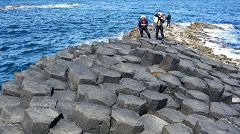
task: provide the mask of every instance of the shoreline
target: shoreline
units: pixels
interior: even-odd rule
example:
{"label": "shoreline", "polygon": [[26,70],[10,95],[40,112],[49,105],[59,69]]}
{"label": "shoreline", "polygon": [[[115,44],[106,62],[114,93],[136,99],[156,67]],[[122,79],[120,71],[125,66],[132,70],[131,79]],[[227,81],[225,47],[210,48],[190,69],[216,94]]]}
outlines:
{"label": "shoreline", "polygon": [[[13,132],[17,134],[45,134],[74,133],[101,133],[105,134],[112,133],[118,134],[125,133],[141,133],[143,134],[154,133],[158,134],[175,132],[184,133],[212,133],[216,132],[227,133],[240,133],[240,127],[239,121],[240,113],[240,70],[235,66],[211,59],[205,56],[198,51],[170,40],[158,40],[145,38],[141,38],[134,40],[126,40],[127,36],[125,35],[122,40],[116,39],[111,39],[107,42],[94,42],[90,45],[83,44],[78,46],[69,47],[51,56],[45,56],[25,70],[15,74],[15,79],[4,83],[0,97],[0,132],[7,133]],[[132,39],[134,33],[129,32],[128,39]]]}

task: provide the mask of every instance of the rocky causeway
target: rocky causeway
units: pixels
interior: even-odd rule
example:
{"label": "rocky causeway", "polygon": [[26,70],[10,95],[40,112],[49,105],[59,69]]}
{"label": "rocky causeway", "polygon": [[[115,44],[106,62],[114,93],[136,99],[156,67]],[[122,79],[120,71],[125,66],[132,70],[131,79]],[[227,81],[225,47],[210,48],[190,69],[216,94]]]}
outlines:
{"label": "rocky causeway", "polygon": [[67,48],[52,56],[45,56],[26,70],[15,74],[15,79],[2,85],[2,95],[0,95],[0,134],[240,134],[240,71],[238,67],[232,64],[226,64],[221,61],[210,58],[199,49],[194,49],[173,40],[159,40],[144,38],[132,38],[132,32],[123,38],[125,40],[113,39],[109,39],[109,43],[101,42],[94,42],[90,45],[81,45]]}

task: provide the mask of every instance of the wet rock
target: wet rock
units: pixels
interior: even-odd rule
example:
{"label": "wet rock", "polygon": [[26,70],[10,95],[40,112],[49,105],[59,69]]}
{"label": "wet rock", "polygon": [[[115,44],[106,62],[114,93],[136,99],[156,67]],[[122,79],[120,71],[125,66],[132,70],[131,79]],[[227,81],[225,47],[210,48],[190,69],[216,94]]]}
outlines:
{"label": "wet rock", "polygon": [[209,96],[204,93],[200,91],[194,90],[189,90],[186,92],[186,96],[190,98],[205,102],[206,103],[208,104],[210,101],[209,100]]}
{"label": "wet rock", "polygon": [[156,111],[155,115],[160,118],[171,124],[174,123],[180,123],[187,117],[180,112],[173,109],[168,108],[164,108],[158,111]]}
{"label": "wet rock", "polygon": [[143,131],[144,127],[143,122],[142,122],[140,117],[137,113],[127,109],[121,108],[117,108],[119,109],[113,109],[112,112],[111,125],[110,134],[119,134],[126,133],[130,134],[141,133]]}
{"label": "wet rock", "polygon": [[177,70],[177,69],[179,65],[180,60],[177,56],[170,54],[172,55],[168,54],[163,58],[163,60],[160,65],[160,67],[167,71],[173,70]]}
{"label": "wet rock", "polygon": [[72,63],[68,65],[68,71],[69,69],[68,78],[69,82],[71,86],[72,91],[73,90],[76,90],[78,85],[81,84],[95,84],[96,80],[96,77],[94,73],[90,71],[87,67],[83,66],[80,66],[73,63]]}
{"label": "wet rock", "polygon": [[146,100],[148,105],[148,111],[150,112],[154,112],[165,107],[167,104],[168,99],[162,94],[158,92],[149,90],[144,90],[146,91],[143,91],[140,95],[141,98]]}
{"label": "wet rock", "polygon": [[55,108],[57,101],[53,99],[49,96],[35,96],[33,97],[32,98],[32,99],[29,105],[31,107],[40,107],[51,108]]}
{"label": "wet rock", "polygon": [[0,95],[0,112],[1,112],[3,108],[8,107],[16,107],[20,105],[20,98],[11,96],[4,95]]}
{"label": "wet rock", "polygon": [[121,79],[119,87],[117,91],[119,93],[121,93],[126,94],[139,96],[141,92],[145,90],[147,88],[145,87],[139,82],[135,80],[127,78],[122,78],[124,79]]}
{"label": "wet rock", "polygon": [[183,84],[184,87],[191,90],[195,90],[204,91],[207,87],[204,81],[196,77],[189,77],[187,76],[181,79],[181,80]]}
{"label": "wet rock", "polygon": [[84,130],[84,131],[92,133],[99,133],[106,134],[109,132],[110,124],[110,117],[111,111],[108,107],[91,103],[87,103],[83,102],[78,105],[76,105],[73,115],[73,119],[76,123],[76,124],[81,126]]}
{"label": "wet rock", "polygon": [[175,123],[173,124],[167,125],[163,127],[162,132],[162,134],[174,134],[178,133],[185,134],[194,134],[192,130],[192,129],[187,126],[183,124],[179,124]]}
{"label": "wet rock", "polygon": [[11,96],[18,97],[20,96],[21,92],[20,86],[12,82],[5,82],[4,84],[3,82],[2,89],[2,93],[3,95],[7,95]]}
{"label": "wet rock", "polygon": [[49,87],[54,89],[55,90],[66,90],[67,88],[67,83],[63,81],[52,78],[49,79],[45,82],[48,86],[49,84]]}
{"label": "wet rock", "polygon": [[84,55],[82,55],[77,58],[73,60],[77,65],[83,65],[89,68],[93,66],[93,59],[88,56]]}
{"label": "wet rock", "polygon": [[184,99],[181,109],[182,113],[185,113],[183,114],[188,115],[194,113],[203,115],[207,115],[209,112],[209,107],[206,103],[196,100],[190,99],[186,99],[185,101]]}
{"label": "wet rock", "polygon": [[44,69],[44,73],[45,79],[54,78],[59,80],[66,81],[66,75],[67,67],[64,63],[60,62],[51,62],[49,63],[48,63],[46,67]]}
{"label": "wet rock", "polygon": [[89,85],[85,84],[80,85],[78,86],[77,95],[77,99],[78,101],[82,101],[86,100],[86,96],[89,91],[99,89],[100,90],[98,86]]}
{"label": "wet rock", "polygon": [[224,87],[223,84],[213,80],[209,80],[205,81],[207,82],[209,89],[205,90],[206,93],[208,93],[210,101],[219,101],[219,100],[222,95],[224,91]]}
{"label": "wet rock", "polygon": [[129,63],[138,64],[142,61],[141,60],[139,57],[128,55],[124,56],[123,56],[127,61]]}
{"label": "wet rock", "polygon": [[116,102],[117,98],[116,94],[108,90],[103,89],[99,90],[100,89],[94,89],[96,90],[91,90],[87,92],[86,96],[86,100],[89,102],[96,103],[96,104],[100,104],[108,106],[111,106]]}
{"label": "wet rock", "polygon": [[82,134],[83,131],[82,128],[81,128],[72,122],[67,120],[61,119],[63,120],[60,120],[56,126],[50,129],[49,134]]}
{"label": "wet rock", "polygon": [[113,70],[117,71],[121,73],[123,78],[133,78],[134,71],[133,67],[128,64],[124,63],[120,63],[111,67],[111,70]]}
{"label": "wet rock", "polygon": [[168,123],[161,119],[153,115],[148,114],[144,114],[146,115],[141,116],[141,120],[143,121],[144,126],[144,130],[142,134],[161,134],[162,130],[165,125],[168,125]]}
{"label": "wet rock", "polygon": [[73,58],[73,54],[69,53],[68,51],[64,50],[65,51],[61,51],[57,54],[58,56],[59,57],[65,60],[71,61]]}
{"label": "wet rock", "polygon": [[226,117],[229,117],[240,116],[240,113],[233,108],[226,104],[221,102],[211,102],[210,109],[210,114],[213,118],[218,119]]}
{"label": "wet rock", "polygon": [[164,58],[166,54],[164,52],[151,50],[150,49],[146,49],[143,54],[142,60],[141,61],[141,65],[148,66],[156,64],[160,64],[163,59]]}
{"label": "wet rock", "polygon": [[121,74],[119,72],[104,68],[105,67],[94,67],[93,70],[98,76],[97,83],[119,83],[120,77],[121,79]]}
{"label": "wet rock", "polygon": [[146,113],[147,111],[147,104],[146,100],[143,99],[139,97],[132,95],[128,95],[120,94],[118,95],[117,104],[120,106],[118,107],[125,108],[126,108],[138,113],[140,115],[142,115]]}
{"label": "wet rock", "polygon": [[50,97],[53,99],[57,101],[57,102],[64,101],[72,102],[78,100],[76,99],[77,97],[76,96],[76,92],[70,90],[58,91],[57,90],[53,92],[55,93]]}
{"label": "wet rock", "polygon": [[169,75],[167,75],[163,74],[158,77],[158,78],[164,82],[165,82],[167,87],[171,89],[175,89],[177,87],[181,85],[181,83],[178,78],[172,75],[167,74]]}
{"label": "wet rock", "polygon": [[59,116],[59,113],[53,109],[49,108],[37,107],[31,107],[27,109],[26,110],[26,111],[29,116],[31,123],[29,124],[32,128],[32,133],[37,134],[48,134],[49,129],[49,125],[51,124],[53,120]]}

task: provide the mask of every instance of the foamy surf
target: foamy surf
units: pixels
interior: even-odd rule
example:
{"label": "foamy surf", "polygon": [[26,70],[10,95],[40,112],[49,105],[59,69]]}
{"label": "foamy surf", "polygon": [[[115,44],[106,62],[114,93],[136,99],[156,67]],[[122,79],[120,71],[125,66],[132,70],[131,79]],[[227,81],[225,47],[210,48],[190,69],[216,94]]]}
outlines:
{"label": "foamy surf", "polygon": [[76,3],[74,4],[56,4],[40,5],[15,5],[0,7],[0,10],[6,10],[21,9],[26,9],[41,8],[68,8],[80,6],[81,5]]}

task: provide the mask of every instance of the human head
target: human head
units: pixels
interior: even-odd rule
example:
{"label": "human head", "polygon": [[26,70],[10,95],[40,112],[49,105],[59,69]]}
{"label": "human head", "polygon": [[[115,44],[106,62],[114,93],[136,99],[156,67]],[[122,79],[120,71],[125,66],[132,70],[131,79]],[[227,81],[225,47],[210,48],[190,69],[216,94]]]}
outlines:
{"label": "human head", "polygon": [[142,14],[141,19],[146,19],[146,17],[147,16],[143,15]]}
{"label": "human head", "polygon": [[162,16],[164,14],[162,12],[158,12],[158,16]]}

